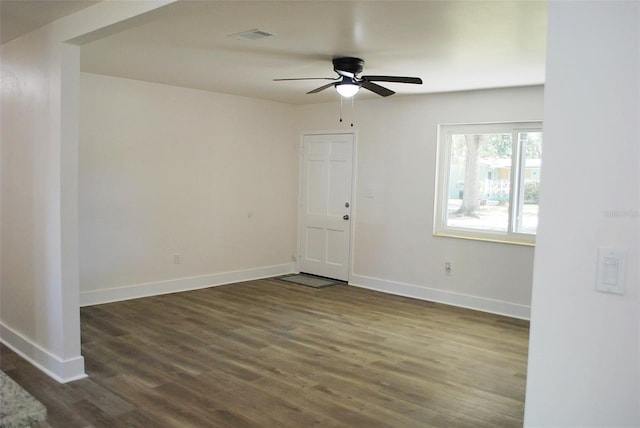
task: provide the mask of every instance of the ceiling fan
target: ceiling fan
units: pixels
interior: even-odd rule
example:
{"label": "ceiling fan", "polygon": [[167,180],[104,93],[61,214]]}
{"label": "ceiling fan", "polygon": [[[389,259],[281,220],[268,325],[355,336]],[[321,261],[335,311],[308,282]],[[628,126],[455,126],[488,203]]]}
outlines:
{"label": "ceiling fan", "polygon": [[320,92],[332,86],[334,86],[340,95],[344,97],[352,97],[358,92],[360,88],[364,88],[384,97],[392,95],[396,92],[373,82],[387,82],[417,84],[422,84],[422,79],[417,77],[387,76],[378,75],[360,76],[356,76],[363,71],[364,60],[353,57],[337,57],[332,60],[334,71],[340,76],[333,78],[296,78],[274,79],[274,81],[315,80],[331,80],[332,82],[307,92],[307,94],[312,94]]}

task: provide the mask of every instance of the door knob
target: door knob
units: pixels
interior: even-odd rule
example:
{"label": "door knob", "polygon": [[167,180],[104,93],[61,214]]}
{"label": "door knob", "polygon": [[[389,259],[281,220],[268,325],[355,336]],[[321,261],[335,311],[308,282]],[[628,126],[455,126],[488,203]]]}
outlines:
{"label": "door knob", "polygon": [[343,216],[343,220],[349,220],[349,216],[350,215],[346,214]]}

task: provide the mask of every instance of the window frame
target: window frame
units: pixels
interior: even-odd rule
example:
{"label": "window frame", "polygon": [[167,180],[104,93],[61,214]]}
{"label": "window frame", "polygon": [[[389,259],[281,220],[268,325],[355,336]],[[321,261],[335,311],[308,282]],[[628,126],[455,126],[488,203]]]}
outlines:
{"label": "window frame", "polygon": [[[522,212],[524,201],[525,170],[524,165],[526,158],[523,143],[516,136],[521,132],[543,132],[542,120],[534,121],[439,124],[437,132],[436,181],[434,208],[433,235],[437,236],[486,241],[521,245],[534,246],[536,234],[517,232],[514,225],[519,221],[518,215]],[[451,158],[452,134],[491,134],[510,133],[517,138],[512,138],[511,172],[509,196],[509,209],[507,230],[503,231],[447,226],[448,199]]]}

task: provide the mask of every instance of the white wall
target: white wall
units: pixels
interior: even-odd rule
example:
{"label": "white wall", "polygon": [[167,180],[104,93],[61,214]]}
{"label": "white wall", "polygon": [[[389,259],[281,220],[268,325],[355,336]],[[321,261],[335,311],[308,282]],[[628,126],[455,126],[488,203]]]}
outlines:
{"label": "white wall", "polygon": [[[286,273],[295,268],[290,259],[296,251],[299,136],[304,131],[336,129],[339,103],[298,107],[207,92],[83,73],[81,83],[80,194],[80,262],[81,304],[86,305]],[[525,318],[529,316],[533,260],[533,248],[432,236],[437,123],[542,119],[542,87],[524,88],[373,100],[356,103],[358,141],[354,249],[351,284]],[[444,261],[453,262],[453,276],[444,275]],[[362,197],[368,188],[375,189],[375,198]],[[174,255],[180,255],[181,264],[174,264]]]}
{"label": "white wall", "polygon": [[[533,263],[533,248],[522,246],[432,236],[433,226],[437,129],[439,123],[541,120],[543,112],[543,87],[520,88],[453,93],[356,101],[353,119],[357,133],[357,181],[355,189],[355,228],[351,283],[388,292],[432,300],[525,318],[529,316]],[[300,106],[298,124],[300,131],[327,130],[350,127],[351,115],[350,103],[345,105],[345,122],[339,123],[339,101],[334,103]],[[445,275],[444,261],[452,261],[452,276]],[[375,198],[365,197],[365,192],[374,189]]]}
{"label": "white wall", "polygon": [[[640,105],[640,2],[551,2],[549,6],[548,46],[544,120],[545,146],[540,205],[542,210],[536,247],[525,418],[525,426],[532,427],[640,427],[639,326],[638,307],[640,218],[639,185]],[[600,246],[626,249],[626,291],[623,296],[595,292],[597,250]]]}
{"label": "white wall", "polygon": [[80,352],[80,337],[77,234],[78,227],[77,204],[78,101],[79,47],[64,43],[70,39],[144,13],[170,1],[122,3],[104,2],[28,34],[1,47],[2,71],[0,126],[0,198],[1,202],[0,271],[0,340],[57,380],[62,382],[84,377],[84,362]]}
{"label": "white wall", "polygon": [[[80,156],[80,261],[81,304],[91,304],[288,273],[294,270],[292,258],[296,248],[296,233],[298,178],[298,138],[293,126],[294,106],[259,100],[84,73],[81,80]],[[180,256],[180,264],[175,264],[175,255]]]}

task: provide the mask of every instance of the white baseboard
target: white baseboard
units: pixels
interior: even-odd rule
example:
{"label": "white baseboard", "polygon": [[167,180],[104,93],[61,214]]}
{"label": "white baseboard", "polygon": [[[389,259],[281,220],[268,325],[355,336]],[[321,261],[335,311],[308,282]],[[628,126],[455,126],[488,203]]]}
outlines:
{"label": "white baseboard", "polygon": [[411,284],[396,282],[370,277],[352,274],[349,278],[349,285],[407,297],[430,301],[492,313],[526,320],[530,320],[530,306],[523,305],[464,294],[423,287]]}
{"label": "white baseboard", "polygon": [[182,278],[150,283],[145,283],[99,290],[85,291],[80,293],[80,307],[133,299],[192,290],[233,283],[283,275],[295,272],[295,263],[286,263],[286,264],[229,272],[218,273],[209,275]]}
{"label": "white baseboard", "polygon": [[60,383],[65,383],[87,377],[84,370],[84,359],[80,354],[76,357],[64,360],[44,349],[32,341],[6,325],[0,322],[0,341],[9,348],[33,365]]}

